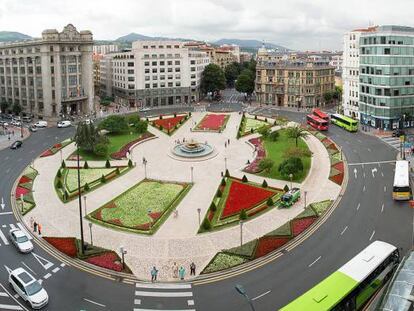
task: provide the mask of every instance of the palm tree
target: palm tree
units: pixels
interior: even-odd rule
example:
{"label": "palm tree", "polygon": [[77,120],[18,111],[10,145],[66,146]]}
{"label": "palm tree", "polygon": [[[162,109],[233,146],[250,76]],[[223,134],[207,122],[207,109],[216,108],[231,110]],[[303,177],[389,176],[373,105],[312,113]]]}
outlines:
{"label": "palm tree", "polygon": [[294,138],[295,139],[296,147],[298,146],[298,139],[300,138],[304,139],[308,137],[309,134],[306,129],[303,128],[299,126],[294,126],[289,128],[287,133],[290,138]]}

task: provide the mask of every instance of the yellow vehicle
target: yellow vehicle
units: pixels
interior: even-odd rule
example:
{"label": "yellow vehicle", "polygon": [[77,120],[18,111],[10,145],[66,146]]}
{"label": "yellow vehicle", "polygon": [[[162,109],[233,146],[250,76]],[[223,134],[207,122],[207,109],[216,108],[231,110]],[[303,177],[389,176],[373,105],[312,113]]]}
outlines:
{"label": "yellow vehicle", "polygon": [[409,175],[409,162],[407,161],[396,161],[395,174],[394,178],[393,191],[393,199],[396,200],[410,200],[411,194],[410,182]]}

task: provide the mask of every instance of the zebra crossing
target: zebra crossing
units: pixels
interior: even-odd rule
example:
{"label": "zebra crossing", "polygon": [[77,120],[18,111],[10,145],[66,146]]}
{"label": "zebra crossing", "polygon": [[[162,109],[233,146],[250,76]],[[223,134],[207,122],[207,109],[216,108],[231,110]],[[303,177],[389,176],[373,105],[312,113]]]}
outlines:
{"label": "zebra crossing", "polygon": [[155,283],[136,283],[135,290],[134,306],[133,311],[148,311],[163,310],[186,311],[196,311],[191,284],[179,284],[173,283],[169,284]]}
{"label": "zebra crossing", "polygon": [[15,224],[12,223],[7,225],[5,224],[0,225],[0,246],[7,245],[11,244],[7,238],[9,230],[18,228],[19,229],[23,231],[29,239],[30,240],[32,240],[33,239],[24,226],[19,222],[18,222]]}
{"label": "zebra crossing", "polygon": [[4,311],[9,310],[27,310],[26,308],[22,307],[16,299],[16,298],[12,296],[10,292],[1,284],[0,285],[0,310]]}
{"label": "zebra crossing", "polygon": [[397,150],[399,150],[400,146],[400,141],[399,137],[381,137],[380,139],[393,148]]}

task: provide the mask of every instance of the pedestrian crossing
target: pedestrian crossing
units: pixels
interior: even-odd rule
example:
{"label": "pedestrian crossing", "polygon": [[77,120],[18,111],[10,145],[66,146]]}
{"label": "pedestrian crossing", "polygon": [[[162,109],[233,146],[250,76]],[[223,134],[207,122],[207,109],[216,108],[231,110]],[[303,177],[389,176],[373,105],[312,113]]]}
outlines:
{"label": "pedestrian crossing", "polygon": [[135,290],[134,306],[133,311],[148,311],[163,310],[186,311],[196,311],[191,284],[184,283],[180,284],[176,283],[136,283]]}
{"label": "pedestrian crossing", "polygon": [[400,148],[400,139],[397,137],[381,137],[380,139],[393,148],[397,150],[401,149]]}
{"label": "pedestrian crossing", "polygon": [[0,225],[0,246],[7,245],[11,244],[10,243],[7,237],[8,236],[8,232],[12,229],[16,229],[17,228],[23,231],[29,239],[30,240],[32,240],[33,239],[31,235],[30,235],[25,227],[19,222],[18,222],[14,224],[12,223],[7,225],[5,224]]}
{"label": "pedestrian crossing", "polygon": [[10,292],[1,284],[0,285],[0,310],[4,311],[11,310],[26,310],[17,302],[15,297],[11,296]]}

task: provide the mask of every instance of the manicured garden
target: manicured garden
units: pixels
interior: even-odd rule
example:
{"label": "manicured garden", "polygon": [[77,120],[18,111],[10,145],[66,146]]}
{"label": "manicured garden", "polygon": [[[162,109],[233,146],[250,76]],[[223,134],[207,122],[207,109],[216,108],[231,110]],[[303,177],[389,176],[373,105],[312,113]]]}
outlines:
{"label": "manicured garden", "polygon": [[82,255],[81,250],[81,243],[78,239],[70,237],[44,237],[43,239],[55,248],[66,255],[72,258],[77,258],[84,261],[97,266],[114,271],[119,272],[127,273],[132,274],[131,270],[127,266],[123,267],[122,263],[120,258],[116,252],[94,246],[88,244]]}
{"label": "manicured garden", "polygon": [[99,224],[113,228],[123,230],[139,233],[152,234],[158,229],[191,188],[191,184],[181,183],[165,182],[153,180],[143,180],[120,195],[88,215],[87,218]]}
{"label": "manicured garden", "polygon": [[248,242],[240,246],[224,250],[216,254],[200,274],[205,274],[228,269],[264,256],[280,248],[306,230],[327,211],[332,204],[331,200],[324,201],[310,204],[305,210],[293,219],[278,228],[259,238]]}
{"label": "manicured garden", "polygon": [[[87,164],[80,168],[80,177],[81,193],[82,195],[95,190],[97,188],[107,183],[125,173],[132,168],[132,161],[129,166],[111,166],[108,160],[106,167],[96,167],[90,168]],[[70,201],[78,197],[78,171],[77,167],[66,167],[63,161],[63,167],[60,167],[56,175],[54,185],[59,198],[65,203]]]}
{"label": "manicured garden", "polygon": [[261,119],[257,118],[257,116],[253,117],[255,118],[250,117],[246,117],[244,113],[243,115],[240,124],[239,129],[237,134],[237,138],[243,137],[244,136],[255,133],[259,128],[266,127],[270,128],[272,125],[268,122],[267,118]]}
{"label": "manicured garden", "polygon": [[34,181],[38,173],[36,170],[31,167],[27,167],[23,173],[22,177],[19,180],[16,189],[15,195],[16,205],[24,216],[26,214],[36,206],[35,202],[33,198],[32,190]]}
{"label": "manicured garden", "polygon": [[203,117],[203,118],[196,126],[193,130],[196,131],[207,131],[220,132],[224,130],[230,116],[227,114],[208,114]]}
{"label": "manicured garden", "polygon": [[204,232],[221,229],[228,226],[237,224],[241,220],[245,220],[261,214],[271,209],[275,206],[283,193],[283,190],[267,186],[266,181],[261,185],[255,183],[249,182],[245,176],[242,180],[232,177],[227,177],[223,178],[203,221],[202,225],[199,230],[199,233]]}
{"label": "manicured garden", "polygon": [[188,120],[191,115],[192,114],[183,114],[179,115],[175,114],[172,116],[159,116],[159,118],[154,120],[150,120],[150,124],[160,130],[169,135],[171,135],[177,130]]}
{"label": "manicured garden", "polygon": [[65,147],[71,143],[72,143],[72,139],[67,139],[59,143],[57,143],[43,152],[40,156],[41,157],[46,157],[51,156],[55,154]]}

